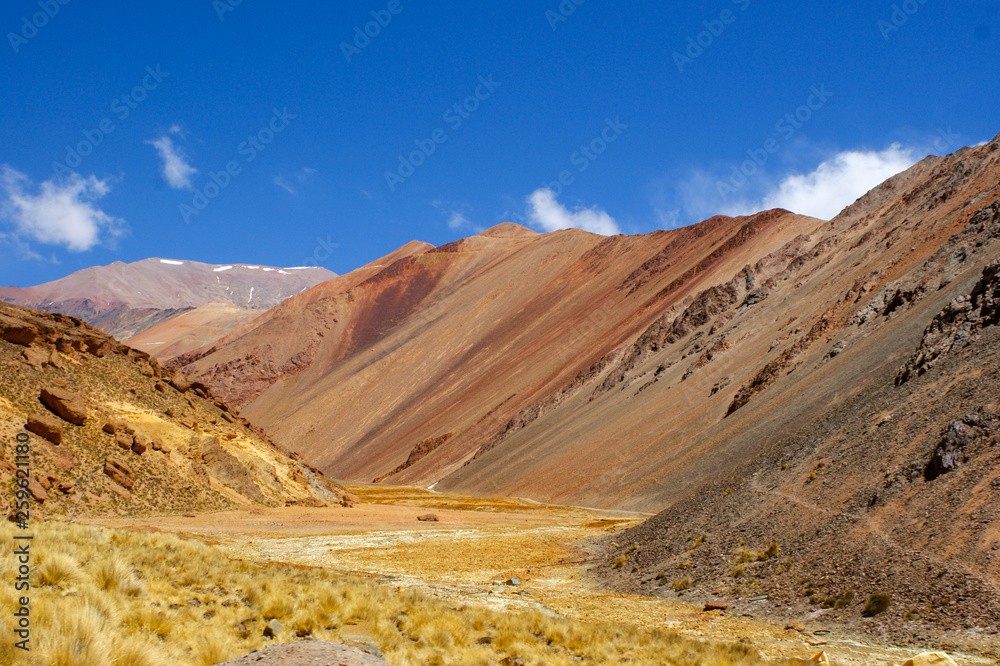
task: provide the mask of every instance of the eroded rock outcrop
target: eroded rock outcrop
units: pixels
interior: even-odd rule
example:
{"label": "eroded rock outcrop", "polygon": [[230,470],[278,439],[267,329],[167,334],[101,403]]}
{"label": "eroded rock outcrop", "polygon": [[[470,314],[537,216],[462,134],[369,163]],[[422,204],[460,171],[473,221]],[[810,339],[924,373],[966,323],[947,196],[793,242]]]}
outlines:
{"label": "eroded rock outcrop", "polygon": [[968,295],[956,298],[937,315],[926,329],[916,351],[900,370],[896,378],[896,384],[901,385],[913,377],[923,375],[934,366],[941,357],[951,352],[954,348],[967,342],[979,331],[1000,322],[1000,259],[986,267],[980,280]]}

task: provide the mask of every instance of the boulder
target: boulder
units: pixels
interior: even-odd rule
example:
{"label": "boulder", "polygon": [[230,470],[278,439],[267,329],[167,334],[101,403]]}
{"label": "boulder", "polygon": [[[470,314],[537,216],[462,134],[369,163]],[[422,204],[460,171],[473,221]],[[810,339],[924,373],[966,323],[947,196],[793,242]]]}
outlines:
{"label": "boulder", "polygon": [[105,459],[104,472],[110,479],[124,488],[131,491],[134,486],[133,472],[126,464],[117,459],[112,456],[109,456]]}
{"label": "boulder", "polygon": [[417,520],[423,522],[438,522],[439,518],[435,514],[431,513],[429,514],[425,514],[417,517]]}
{"label": "boulder", "polygon": [[86,424],[87,414],[86,403],[82,396],[77,393],[56,387],[42,389],[39,400],[51,411],[65,420],[76,425],[82,425]]}
{"label": "boulder", "polygon": [[49,354],[49,358],[47,359],[47,363],[53,367],[57,369],[63,369],[64,365],[63,364],[62,357],[56,349],[52,349]]}
{"label": "boulder", "polygon": [[946,654],[939,652],[930,652],[921,654],[904,662],[902,666],[957,666],[957,663]]}
{"label": "boulder", "polygon": [[147,436],[141,433],[136,433],[133,439],[131,450],[138,455],[141,455],[147,451],[152,445],[151,439]]}
{"label": "boulder", "polygon": [[183,393],[189,389],[191,385],[190,381],[179,371],[174,373],[172,377],[167,381],[179,391]]}
{"label": "boulder", "polygon": [[58,419],[49,415],[30,415],[27,420],[26,429],[31,432],[56,445],[62,444],[63,428],[63,423]]}
{"label": "boulder", "polygon": [[109,421],[102,427],[103,432],[114,435],[117,432],[122,429],[121,425],[115,422]]}
{"label": "boulder", "polygon": [[4,340],[11,343],[26,346],[31,345],[39,336],[39,332],[36,327],[30,325],[22,321],[6,315],[0,315],[0,336]]}

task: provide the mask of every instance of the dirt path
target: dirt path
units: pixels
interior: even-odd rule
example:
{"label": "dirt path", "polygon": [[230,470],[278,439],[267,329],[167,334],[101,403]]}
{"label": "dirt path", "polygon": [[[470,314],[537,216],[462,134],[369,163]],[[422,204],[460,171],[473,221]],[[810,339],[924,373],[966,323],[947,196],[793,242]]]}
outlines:
{"label": "dirt path", "polygon": [[[809,657],[822,649],[838,664],[899,664],[914,652],[864,645],[835,635],[810,635],[743,617],[732,617],[678,601],[612,593],[598,587],[587,573],[586,541],[635,524],[641,516],[600,514],[588,510],[543,505],[512,499],[485,500],[450,496],[419,490],[367,487],[350,488],[364,503],[354,508],[252,510],[186,517],[95,521],[109,526],[183,533],[223,548],[234,558],[260,562],[282,562],[321,567],[370,578],[400,588],[416,588],[453,604],[478,603],[501,609],[534,608],[589,622],[620,622],[649,629],[670,628],[682,634],[712,640],[751,640],[766,656]],[[438,522],[418,522],[417,517],[432,511],[439,517]],[[962,659],[962,664],[987,663]]]}

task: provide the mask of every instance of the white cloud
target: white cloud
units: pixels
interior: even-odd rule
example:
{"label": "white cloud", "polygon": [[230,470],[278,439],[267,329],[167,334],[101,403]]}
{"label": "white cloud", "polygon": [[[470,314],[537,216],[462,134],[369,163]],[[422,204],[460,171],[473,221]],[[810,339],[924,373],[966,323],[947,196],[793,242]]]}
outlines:
{"label": "white cloud", "polygon": [[284,177],[280,176],[274,176],[273,183],[277,186],[283,189],[290,194],[295,195],[296,191],[287,181]]}
{"label": "white cloud", "polygon": [[796,213],[829,220],[876,186],[916,164],[915,149],[894,144],[883,151],[845,151],[822,163],[812,173],[788,175],[758,202],[743,202],[723,208],[721,212],[728,214],[747,214],[775,208],[783,208]]}
{"label": "white cloud", "polygon": [[572,211],[558,203],[552,190],[544,188],[535,191],[527,198],[530,206],[529,214],[530,220],[545,231],[554,231],[562,229],[577,228],[596,234],[607,235],[614,235],[622,233],[615,220],[606,212],[596,207],[590,209],[578,208]]}
{"label": "white cloud", "polygon": [[[287,192],[292,195],[296,195],[298,190],[290,180],[290,179],[280,175],[274,177],[273,183]],[[306,167],[289,177],[294,179],[300,184],[310,180],[313,175],[318,172],[314,169]]]}
{"label": "white cloud", "polygon": [[472,222],[461,212],[453,212],[447,222],[450,229],[457,230],[473,226]]}
{"label": "white cloud", "polygon": [[110,192],[109,182],[92,176],[86,179],[75,173],[61,181],[46,181],[37,188],[37,194],[32,192],[35,188],[28,177],[5,165],[0,173],[0,183],[4,196],[0,216],[14,226],[14,236],[26,237],[42,243],[63,246],[74,252],[86,251],[106,241],[124,234],[126,227],[123,220],[109,216],[91,203]]}
{"label": "white cloud", "polygon": [[[165,135],[158,139],[146,142],[156,148],[163,163],[162,174],[169,186],[175,189],[192,189],[191,178],[198,171],[188,163],[182,151],[176,146],[171,138]],[[171,132],[180,131],[176,126],[171,128]]]}

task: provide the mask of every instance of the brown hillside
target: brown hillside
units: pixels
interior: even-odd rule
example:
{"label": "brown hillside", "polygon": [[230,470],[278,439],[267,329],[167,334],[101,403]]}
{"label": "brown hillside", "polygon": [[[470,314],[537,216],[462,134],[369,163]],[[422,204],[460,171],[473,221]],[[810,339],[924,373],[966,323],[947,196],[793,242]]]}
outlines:
{"label": "brown hillside", "polygon": [[252,506],[281,506],[294,502],[316,506],[340,502],[345,495],[339,488],[256,435],[228,406],[210,399],[206,388],[166,377],[154,358],[129,348],[75,318],[0,304],[0,482],[7,490],[0,499],[0,510],[9,511],[13,492],[16,437],[27,435],[30,446],[32,515],[99,516],[198,512]]}
{"label": "brown hillside", "polygon": [[746,265],[745,258],[792,253],[794,248],[813,246],[812,234],[823,222],[773,210],[750,218],[716,218],[690,228],[641,236],[606,238],[575,230],[540,235],[509,224],[463,240],[332,280],[284,303],[261,317],[252,331],[228,338],[184,369],[188,375],[206,383],[226,399],[245,406],[244,414],[282,443],[292,444],[330,476],[367,481],[389,474],[406,463],[417,445],[453,432],[453,437],[386,481],[430,485],[465,464],[511,418],[570,382],[579,371],[631,340],[666,311],[679,313],[701,290],[726,283]]}

